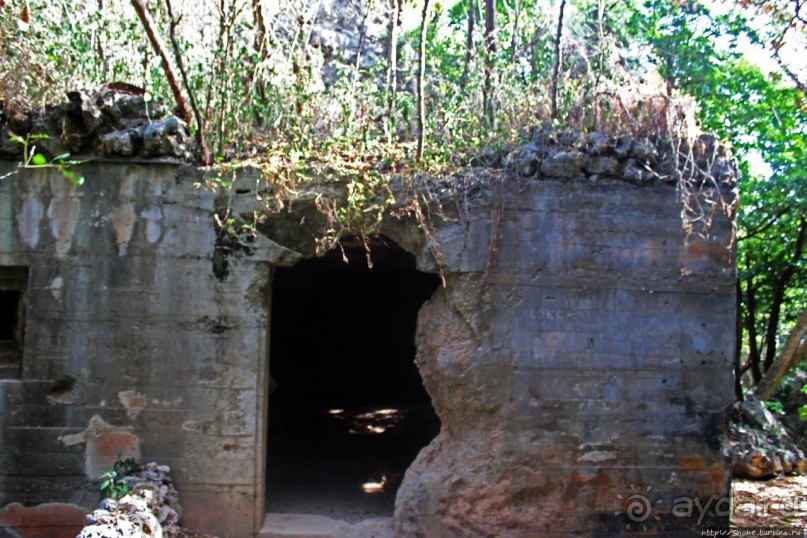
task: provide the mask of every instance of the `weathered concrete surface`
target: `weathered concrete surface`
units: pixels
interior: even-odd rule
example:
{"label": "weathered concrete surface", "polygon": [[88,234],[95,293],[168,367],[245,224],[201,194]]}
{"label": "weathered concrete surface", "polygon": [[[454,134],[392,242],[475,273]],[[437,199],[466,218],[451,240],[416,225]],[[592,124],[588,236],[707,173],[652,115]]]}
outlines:
{"label": "weathered concrete surface", "polygon": [[[460,178],[444,193],[455,218],[436,222],[429,242],[413,220],[386,220],[382,232],[417,256],[422,270],[442,272],[447,283],[420,312],[417,362],[443,428],[410,468],[398,493],[394,523],[399,536],[558,536],[608,534],[632,525],[666,532],[728,522],[720,509],[700,520],[676,510],[676,500],[696,498],[715,507],[728,493],[729,470],[722,444],[732,393],[734,298],[731,222],[718,213],[711,228],[686,231],[673,171],[645,174],[657,157],[629,141],[606,148],[523,152],[508,170],[479,181]],[[93,480],[120,450],[169,465],[183,499],[183,525],[223,536],[251,536],[263,523],[268,308],[272,268],[312,255],[314,233],[324,221],[287,213],[258,226],[265,235],[246,245],[217,235],[212,215],[223,199],[193,186],[200,174],[187,166],[83,165],[84,185],[76,188],[54,171],[23,171],[0,182],[0,266],[28,267],[28,306],[20,378],[0,381],[0,506],[60,502],[90,508],[99,500]],[[245,171],[232,201],[233,214],[249,215],[256,206],[254,172]],[[652,508],[641,521],[628,515],[626,500],[640,489]],[[624,180],[630,158],[641,175]],[[0,177],[13,166],[0,164]],[[302,202],[293,211],[309,211]]]}
{"label": "weathered concrete surface", "polygon": [[[727,514],[710,514],[700,522],[671,513],[677,498],[727,498],[730,473],[720,446],[727,411],[733,400],[731,372],[734,304],[729,222],[715,222],[712,241],[684,234],[672,187],[658,185],[645,187],[539,182],[507,186],[498,223],[483,215],[439,230],[438,237],[460,237],[444,242],[443,258],[462,267],[463,274],[447,274],[447,283],[420,312],[417,362],[444,429],[409,469],[396,501],[397,530],[401,536],[562,536],[617,532],[631,522],[622,503],[635,488],[650,489],[651,512],[642,524],[659,529],[693,529],[727,522]],[[494,225],[502,230],[495,254],[489,260],[480,255],[476,237],[486,241]]]}
{"label": "weathered concrete surface", "polygon": [[[61,501],[92,509],[99,500],[96,477],[110,469],[118,454],[155,460],[170,465],[187,504],[183,522],[189,526],[214,530],[221,535],[248,536],[260,523],[261,472],[256,469],[262,449],[262,366],[265,362],[266,296],[262,295],[271,271],[267,263],[232,257],[227,280],[218,280],[212,272],[216,233],[212,218],[215,194],[194,188],[183,167],[171,166],[83,165],[84,185],[78,188],[56,173],[22,171],[0,183],[0,265],[28,266],[28,309],[20,380],[0,380],[0,508],[15,501],[33,504]],[[1,164],[0,176],[13,169],[13,163]]]}

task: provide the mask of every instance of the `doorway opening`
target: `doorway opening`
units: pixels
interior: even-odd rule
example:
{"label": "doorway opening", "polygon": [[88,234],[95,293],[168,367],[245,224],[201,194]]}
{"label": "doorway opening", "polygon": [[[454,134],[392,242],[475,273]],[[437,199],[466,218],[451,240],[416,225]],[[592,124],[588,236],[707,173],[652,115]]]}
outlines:
{"label": "doorway opening", "polygon": [[368,267],[364,245],[356,238],[343,241],[340,247],[319,258],[302,261],[290,268],[278,268],[273,279],[270,348],[270,388],[268,416],[266,507],[269,513],[315,514],[351,522],[392,515],[396,492],[405,472],[420,450],[439,433],[440,424],[414,362],[417,313],[441,282],[437,275],[418,272],[412,255],[390,241],[380,238],[370,243],[373,268]]}

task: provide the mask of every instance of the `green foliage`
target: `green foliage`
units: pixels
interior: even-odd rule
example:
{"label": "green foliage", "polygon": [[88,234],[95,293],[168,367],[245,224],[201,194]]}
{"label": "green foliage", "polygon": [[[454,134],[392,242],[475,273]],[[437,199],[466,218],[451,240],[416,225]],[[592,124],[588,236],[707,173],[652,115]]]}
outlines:
{"label": "green foliage", "polygon": [[49,161],[43,154],[36,151],[36,147],[32,142],[38,140],[44,140],[48,138],[48,135],[40,134],[29,134],[23,138],[10,132],[10,137],[11,141],[21,144],[23,149],[23,159],[21,164],[22,168],[28,169],[47,168],[55,168],[67,179],[76,185],[81,185],[85,179],[72,168],[77,165],[82,161],[69,160],[70,153],[59,154]]}
{"label": "green foliage", "polygon": [[784,414],[784,410],[783,405],[780,401],[772,399],[765,401],[765,405],[767,409],[773,413],[781,415]]}
{"label": "green foliage", "polygon": [[771,364],[777,349],[784,341],[800,312],[807,307],[807,258],[804,254],[804,240],[807,212],[807,105],[803,91],[784,80],[777,72],[766,74],[740,56],[737,42],[760,43],[760,38],[743,17],[733,12],[717,16],[698,3],[683,4],[669,0],[648,0],[631,17],[628,32],[634,38],[645,38],[651,47],[650,57],[670,86],[697,98],[700,124],[733,145],[744,177],[741,186],[742,197],[738,217],[737,259],[740,285],[744,351],[737,375],[750,374],[745,381],[753,386]]}
{"label": "green foliage", "polygon": [[102,474],[100,478],[100,490],[103,498],[110,498],[118,500],[127,494],[130,490],[129,484],[125,481],[125,477],[129,476],[137,470],[138,466],[134,459],[121,460],[119,454],[118,458],[114,464],[113,469]]}
{"label": "green foliage", "polygon": [[[798,408],[798,410],[799,418],[802,420],[807,421],[807,405],[803,405]],[[806,384],[802,386],[801,391],[802,393],[807,394],[807,384]]]}
{"label": "green foliage", "polygon": [[[202,119],[195,129],[203,129],[217,160],[260,153],[279,139],[301,151],[317,152],[335,138],[362,148],[374,144],[408,144],[416,137],[413,88],[418,30],[407,26],[399,33],[396,93],[391,111],[387,110],[389,88],[383,86],[387,68],[382,34],[365,39],[359,61],[349,53],[323,49],[313,36],[309,10],[303,0],[264,7],[258,26],[253,1],[225,0],[212,5],[173,0],[173,22],[169,17],[165,0],[152,1],[152,15],[168,44],[172,27],[188,76],[190,93],[196,98]],[[536,0],[496,0],[495,52],[490,59],[484,43],[482,2],[475,2],[475,30],[471,38],[472,50],[466,51],[468,0],[438,3],[429,22],[426,95],[429,159],[466,161],[490,145],[514,139],[547,113],[556,17],[554,7]],[[143,87],[150,95],[169,95],[159,59],[147,41],[128,0],[87,1],[30,0],[31,24],[25,32],[18,28],[7,9],[0,21],[0,92],[0,98],[24,104],[58,101],[65,90],[89,87],[116,80]],[[560,85],[565,109],[563,121],[586,130],[611,126],[616,118],[605,118],[599,110],[620,105],[597,106],[614,100],[612,93],[624,79],[617,52],[625,11],[621,4],[605,9],[601,1],[573,0],[564,23],[563,62]],[[485,89],[482,79],[486,64],[492,65],[493,128],[482,129],[480,113]],[[386,7],[363,1],[354,21],[354,32],[361,32],[369,20],[385,21]],[[391,141],[385,129],[387,116],[395,128]],[[406,10],[417,10],[406,2]],[[374,12],[365,18],[366,8]]]}

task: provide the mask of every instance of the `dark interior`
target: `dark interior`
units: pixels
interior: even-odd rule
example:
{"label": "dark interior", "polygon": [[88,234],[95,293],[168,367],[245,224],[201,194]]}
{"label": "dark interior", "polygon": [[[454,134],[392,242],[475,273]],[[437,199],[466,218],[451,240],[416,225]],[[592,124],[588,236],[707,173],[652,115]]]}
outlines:
{"label": "dark interior", "polygon": [[16,335],[17,323],[18,323],[17,316],[20,297],[20,292],[17,290],[0,290],[0,341],[7,340],[14,340]]}
{"label": "dark interior", "polygon": [[418,310],[440,284],[437,276],[416,271],[414,257],[393,243],[376,238],[370,245],[372,268],[368,267],[366,252],[362,242],[354,239],[320,258],[305,260],[290,268],[278,268],[273,279],[270,356],[271,392],[268,400],[267,511],[274,513],[320,514],[348,521],[392,515],[395,494],[405,471],[419,451],[439,432],[439,423],[415,365],[415,331]]}

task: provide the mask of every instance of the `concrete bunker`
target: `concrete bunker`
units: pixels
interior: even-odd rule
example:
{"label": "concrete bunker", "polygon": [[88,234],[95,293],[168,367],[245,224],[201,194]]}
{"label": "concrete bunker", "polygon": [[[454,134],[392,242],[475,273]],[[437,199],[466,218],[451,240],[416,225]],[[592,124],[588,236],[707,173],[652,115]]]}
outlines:
{"label": "concrete bunker", "polygon": [[371,239],[369,256],[362,241],[355,237],[342,241],[339,247],[318,258],[305,259],[293,266],[277,268],[273,279],[269,357],[270,381],[268,407],[266,510],[271,513],[319,514],[354,522],[369,518],[392,516],[396,493],[404,473],[421,449],[439,433],[440,425],[415,364],[415,334],[418,312],[440,283],[439,276],[417,271],[414,256],[386,238]]}

